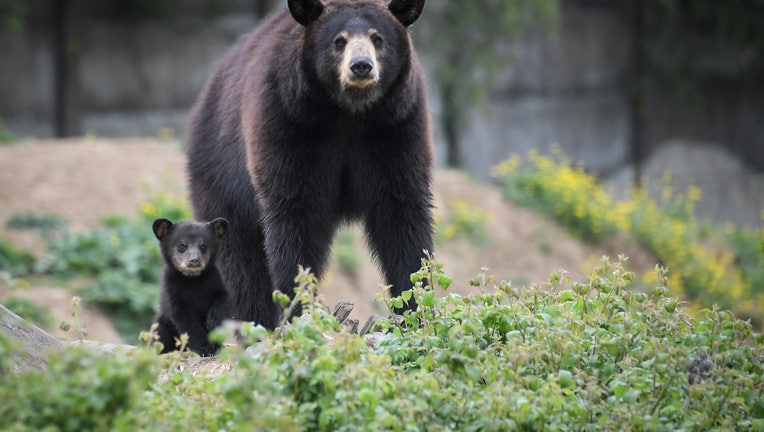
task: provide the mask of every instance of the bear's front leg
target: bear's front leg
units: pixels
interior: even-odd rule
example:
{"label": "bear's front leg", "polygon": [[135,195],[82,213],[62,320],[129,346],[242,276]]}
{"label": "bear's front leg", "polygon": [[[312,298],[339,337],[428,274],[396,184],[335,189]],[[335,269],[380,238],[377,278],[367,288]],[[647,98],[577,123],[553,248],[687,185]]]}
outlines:
{"label": "bear's front leg", "polygon": [[232,315],[233,303],[229,295],[225,294],[226,295],[220,295],[208,311],[205,329],[209,332],[220,326],[225,319],[229,319]]}
{"label": "bear's front leg", "polygon": [[[387,284],[391,285],[390,295],[397,298],[402,292],[413,288],[409,276],[420,269],[424,251],[433,252],[433,224],[430,204],[426,197],[414,195],[410,200],[399,200],[392,196],[379,200],[377,205],[366,217],[365,228],[370,248],[377,260],[385,277]],[[408,309],[415,310],[418,306],[413,298],[403,310],[396,310],[396,314]]]}
{"label": "bear's front leg", "polygon": [[[299,210],[295,208],[282,212],[277,216],[269,217],[264,225],[265,237],[265,247],[269,268],[274,290],[278,290],[294,299],[295,278],[298,272],[298,266],[309,268],[318,279],[322,278],[329,255],[335,226],[333,222],[321,217],[319,211],[309,212],[308,209],[316,210],[316,207],[307,204],[298,206]],[[301,315],[302,309],[301,305],[296,305],[289,318]]]}

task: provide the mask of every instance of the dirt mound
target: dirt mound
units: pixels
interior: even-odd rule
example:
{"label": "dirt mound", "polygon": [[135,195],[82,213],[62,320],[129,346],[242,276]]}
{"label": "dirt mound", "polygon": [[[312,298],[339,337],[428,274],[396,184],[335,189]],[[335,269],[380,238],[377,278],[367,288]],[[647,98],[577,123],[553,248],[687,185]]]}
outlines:
{"label": "dirt mound", "polygon": [[[135,216],[142,202],[159,192],[185,194],[184,156],[178,143],[148,139],[97,139],[32,142],[0,148],[0,220],[5,221],[14,213],[23,210],[58,214],[75,230],[87,230],[106,215]],[[438,241],[434,255],[444,263],[445,270],[454,280],[451,290],[461,293],[473,292],[466,282],[479,273],[484,266],[489,268],[489,274],[511,281],[517,286],[546,280],[553,271],[564,269],[577,279],[582,277],[602,255],[615,256],[621,252],[630,257],[633,269],[641,271],[654,265],[654,261],[634,243],[624,239],[617,239],[600,246],[587,245],[574,238],[550,220],[506,201],[498,188],[476,182],[460,171],[442,170],[435,174],[436,216],[445,223],[453,219],[453,209],[461,205],[477,211],[484,216],[486,240],[482,246],[468,236]],[[353,253],[361,258],[354,276],[341,271],[336,258],[322,285],[322,293],[329,305],[347,299],[355,304],[351,317],[364,321],[373,312],[382,312],[382,307],[373,300],[382,280],[371,259],[358,229],[353,229]],[[9,240],[19,247],[42,252],[42,242],[36,234],[7,229],[3,222],[0,226],[0,238]],[[96,336],[93,330],[111,328],[108,319],[88,310],[90,338],[110,342],[120,342],[108,331]],[[72,311],[68,301],[56,295],[34,295],[36,301],[57,310],[65,303],[64,310]],[[0,299],[13,293],[7,288],[0,285]]]}

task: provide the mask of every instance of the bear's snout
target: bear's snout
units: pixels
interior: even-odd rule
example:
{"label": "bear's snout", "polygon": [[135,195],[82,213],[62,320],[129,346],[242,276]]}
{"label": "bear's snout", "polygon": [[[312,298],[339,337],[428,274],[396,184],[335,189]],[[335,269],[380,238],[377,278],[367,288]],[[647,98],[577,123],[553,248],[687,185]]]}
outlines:
{"label": "bear's snout", "polygon": [[368,77],[374,67],[373,60],[369,57],[356,57],[351,60],[350,64],[350,68],[356,78],[363,79]]}
{"label": "bear's snout", "polygon": [[380,77],[380,68],[376,61],[377,51],[367,34],[356,34],[354,35],[347,35],[347,41],[339,67],[340,82],[343,88],[365,89],[377,83]]}

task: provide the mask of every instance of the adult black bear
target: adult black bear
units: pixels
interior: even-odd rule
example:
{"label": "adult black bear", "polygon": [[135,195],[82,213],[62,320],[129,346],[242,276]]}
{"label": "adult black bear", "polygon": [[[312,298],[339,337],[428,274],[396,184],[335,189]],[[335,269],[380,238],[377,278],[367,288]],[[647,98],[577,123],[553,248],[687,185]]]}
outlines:
{"label": "adult black bear", "polygon": [[423,79],[407,29],[421,14],[425,0],[334,0],[288,0],[288,9],[272,15],[231,49],[207,83],[192,112],[187,150],[191,202],[196,219],[224,216],[232,223],[229,238],[221,250],[220,270],[234,300],[234,318],[275,328],[281,312],[272,300],[273,288],[292,295],[298,264],[311,268],[320,279],[324,272],[335,230],[345,221],[362,220],[367,240],[394,296],[411,287],[410,274],[419,268],[423,250],[432,250],[432,195],[431,190],[432,150],[428,108]]}
{"label": "adult black bear", "polygon": [[225,235],[228,228],[228,221],[223,218],[217,218],[209,222],[179,222],[175,224],[164,218],[155,220],[152,227],[156,237],[160,243],[160,250],[165,262],[163,273],[159,312],[156,318],[158,339],[164,346],[162,353],[167,353],[176,349],[175,339],[185,332],[189,336],[187,348],[203,356],[210,356],[215,354],[219,347],[208,340],[209,332],[220,325],[224,319],[232,317],[232,302],[215,263],[215,259],[219,249],[218,239]]}

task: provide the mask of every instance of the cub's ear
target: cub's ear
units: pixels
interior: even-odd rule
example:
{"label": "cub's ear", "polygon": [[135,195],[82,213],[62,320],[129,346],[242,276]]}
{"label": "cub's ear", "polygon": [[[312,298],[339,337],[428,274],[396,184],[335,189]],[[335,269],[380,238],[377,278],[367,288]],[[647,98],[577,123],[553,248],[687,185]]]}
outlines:
{"label": "cub's ear", "polygon": [[227,232],[229,223],[227,219],[223,218],[217,218],[207,223],[213,230],[217,237],[220,238],[224,236]]}
{"label": "cub's ear", "polygon": [[165,237],[168,233],[173,223],[167,219],[163,218],[159,218],[154,221],[152,227],[154,233],[157,239],[160,240]]}
{"label": "cub's ear", "polygon": [[288,0],[288,8],[293,18],[300,24],[306,27],[313,23],[322,13],[325,7],[321,0]]}
{"label": "cub's ear", "polygon": [[392,0],[387,7],[400,23],[407,27],[414,23],[419,17],[423,10],[425,4],[425,0]]}

